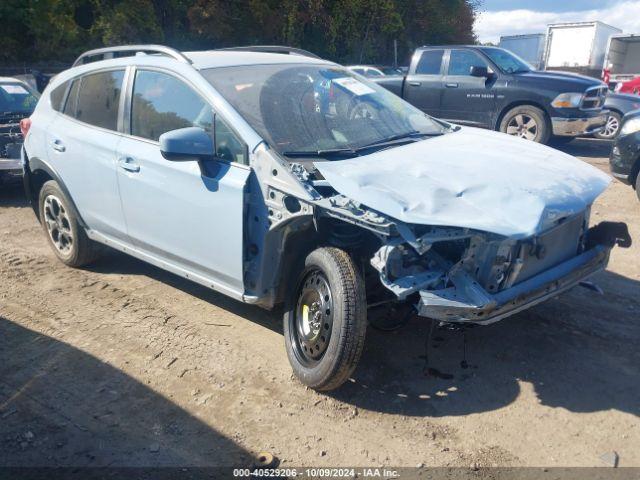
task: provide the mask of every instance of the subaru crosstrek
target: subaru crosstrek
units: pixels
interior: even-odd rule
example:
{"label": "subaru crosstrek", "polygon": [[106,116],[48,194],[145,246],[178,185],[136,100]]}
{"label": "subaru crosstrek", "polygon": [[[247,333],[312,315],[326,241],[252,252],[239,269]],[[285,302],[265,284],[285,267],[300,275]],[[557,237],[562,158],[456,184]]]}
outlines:
{"label": "subaru crosstrek", "polygon": [[338,65],[297,50],[259,48],[183,53],[161,46],[114,47],[88,52],[51,82],[32,116],[23,151],[25,188],[56,256],[67,265],[78,267],[93,261],[105,244],[242,301],[270,308],[283,304],[285,349],[297,378],[318,391],[336,388],[352,374],[364,346],[368,307],[408,305],[419,315],[443,322],[489,324],[567,290],[606,266],[614,243],[629,244],[626,224],[603,223],[589,229],[590,206],[611,180],[608,175],[572,157],[544,146],[495,132],[456,126],[430,117],[378,85]]}

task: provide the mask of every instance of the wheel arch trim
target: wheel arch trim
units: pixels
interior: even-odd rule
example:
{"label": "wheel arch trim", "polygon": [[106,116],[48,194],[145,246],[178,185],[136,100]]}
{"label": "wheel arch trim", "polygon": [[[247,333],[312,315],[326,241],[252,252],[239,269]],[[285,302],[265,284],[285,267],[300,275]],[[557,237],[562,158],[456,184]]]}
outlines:
{"label": "wheel arch trim", "polygon": [[86,223],[81,216],[72,196],[58,172],[47,162],[38,157],[29,158],[24,150],[23,175],[23,181],[25,193],[38,220],[40,219],[39,210],[39,194],[40,188],[36,191],[34,185],[34,176],[38,175],[38,172],[42,172],[57,183],[71,204],[70,206],[80,225],[84,228],[88,228]]}

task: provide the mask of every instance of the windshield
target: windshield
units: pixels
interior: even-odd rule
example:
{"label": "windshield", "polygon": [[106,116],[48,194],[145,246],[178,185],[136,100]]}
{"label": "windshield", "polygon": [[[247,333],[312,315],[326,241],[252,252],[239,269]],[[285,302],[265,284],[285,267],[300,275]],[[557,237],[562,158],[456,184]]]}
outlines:
{"label": "windshield", "polygon": [[26,88],[23,84],[17,83],[0,83],[0,112],[20,112],[31,113],[34,109],[37,102],[37,97]]}
{"label": "windshield", "polygon": [[525,73],[534,70],[534,67],[527,63],[527,62],[511,52],[500,48],[482,48],[481,50],[504,72],[509,74],[514,73]]}
{"label": "windshield", "polygon": [[203,70],[202,74],[234,107],[271,147],[280,153],[286,155],[292,152],[317,152],[347,149],[354,150],[391,139],[418,134],[435,135],[444,133],[445,127],[383,88],[365,80],[358,79],[346,69],[330,65],[288,64],[276,64],[219,68]]}

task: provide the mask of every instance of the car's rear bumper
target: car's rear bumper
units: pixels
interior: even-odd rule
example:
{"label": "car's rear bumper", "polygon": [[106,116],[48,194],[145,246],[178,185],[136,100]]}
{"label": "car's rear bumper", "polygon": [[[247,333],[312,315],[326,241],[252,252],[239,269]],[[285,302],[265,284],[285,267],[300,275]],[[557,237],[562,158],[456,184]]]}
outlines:
{"label": "car's rear bumper", "polygon": [[447,322],[461,322],[481,324],[490,324],[537,304],[574,286],[593,274],[605,269],[608,262],[611,247],[606,245],[599,245],[554,267],[509,288],[494,294],[487,292],[476,282],[469,282],[462,288],[452,287],[436,291],[421,291],[418,307],[419,315]]}
{"label": "car's rear bumper", "polygon": [[604,110],[595,115],[576,118],[566,117],[553,117],[551,118],[553,134],[557,136],[568,136],[573,137],[598,133],[606,124],[609,112]]}

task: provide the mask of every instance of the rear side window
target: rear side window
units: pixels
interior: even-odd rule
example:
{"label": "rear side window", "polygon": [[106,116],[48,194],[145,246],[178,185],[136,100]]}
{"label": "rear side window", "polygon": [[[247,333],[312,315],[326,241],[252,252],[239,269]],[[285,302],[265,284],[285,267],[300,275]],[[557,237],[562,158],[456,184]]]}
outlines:
{"label": "rear side window", "polygon": [[58,112],[62,111],[64,98],[69,83],[68,81],[63,83],[54,89],[52,91],[50,95],[51,104],[53,109]]}
{"label": "rear side window", "polygon": [[482,67],[487,66],[487,63],[480,58],[476,53],[466,50],[452,50],[450,54],[450,58],[448,72],[449,75],[470,75],[471,67],[476,66]]}
{"label": "rear side window", "polygon": [[422,52],[420,59],[416,68],[416,74],[424,74],[428,75],[431,74],[435,75],[440,74],[442,61],[444,50],[427,50]]}
{"label": "rear side window", "polygon": [[136,74],[133,91],[133,97],[131,115],[131,134],[140,137],[157,141],[162,134],[168,131],[193,126],[200,127],[210,131],[212,126],[213,118],[212,109],[204,99],[183,82],[172,76],[161,72],[140,70]]}
{"label": "rear side window", "polygon": [[117,70],[90,74],[82,77],[80,88],[78,95],[75,118],[83,122],[110,130],[117,130],[118,109],[124,74],[124,70]]}

